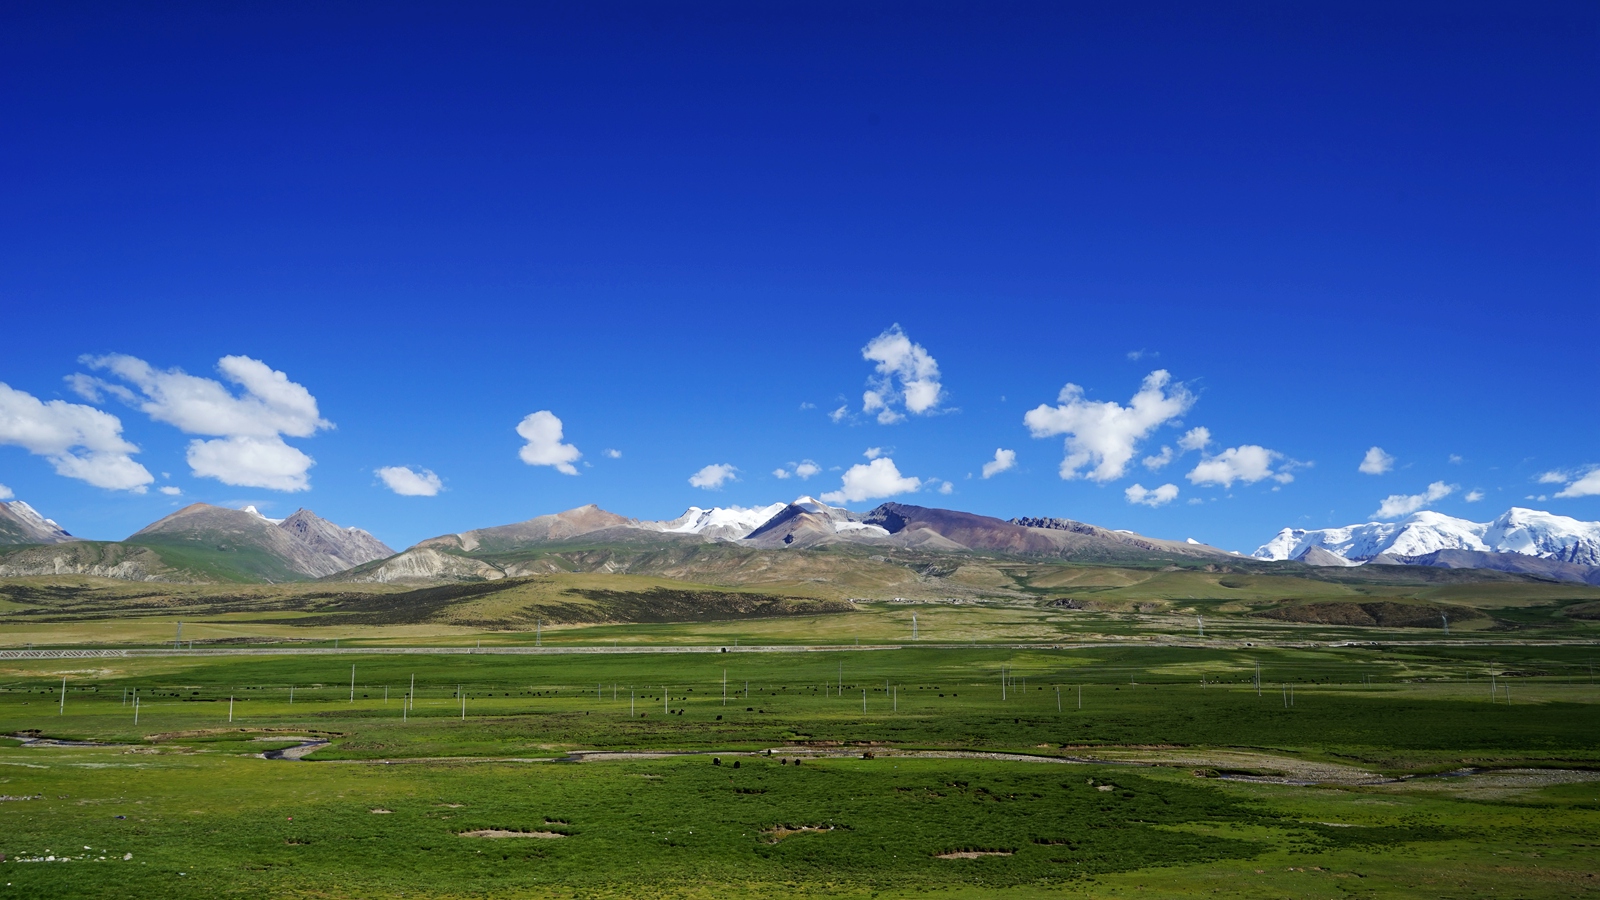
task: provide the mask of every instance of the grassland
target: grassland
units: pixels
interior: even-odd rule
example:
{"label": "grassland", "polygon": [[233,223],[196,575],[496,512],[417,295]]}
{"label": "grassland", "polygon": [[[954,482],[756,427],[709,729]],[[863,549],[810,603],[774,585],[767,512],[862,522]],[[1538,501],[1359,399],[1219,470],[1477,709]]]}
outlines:
{"label": "grassland", "polygon": [[[0,746],[0,897],[738,897],[1189,897],[1572,897],[1600,893],[1600,656],[1591,588],[1510,581],[1376,584],[1220,572],[1054,567],[979,590],[988,573],[949,571],[934,586],[966,578],[968,593],[849,602],[825,585],[687,583],[659,576],[570,573],[442,590],[363,585],[138,586],[87,579],[16,579],[0,591],[0,646],[45,648],[43,658],[0,657]],[[1317,603],[1448,608],[1453,629],[1321,621],[1265,614]],[[198,650],[171,650],[179,619]]]}

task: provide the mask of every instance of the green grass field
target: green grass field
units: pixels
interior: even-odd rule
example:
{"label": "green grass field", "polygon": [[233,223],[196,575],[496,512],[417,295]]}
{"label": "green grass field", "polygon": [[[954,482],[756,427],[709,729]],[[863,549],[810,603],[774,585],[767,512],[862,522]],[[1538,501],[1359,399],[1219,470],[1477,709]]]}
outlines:
{"label": "green grass field", "polygon": [[435,588],[340,584],[156,585],[77,577],[9,579],[0,591],[0,845],[0,897],[1038,897],[1569,897],[1600,893],[1600,630],[1593,587],[1458,578],[1388,583],[1410,573],[1375,572],[1367,583],[1254,574],[971,561],[908,588],[908,568],[866,560],[890,595],[848,600],[861,586],[797,577],[698,584],[655,575],[564,574]]}
{"label": "green grass field", "polygon": [[[1594,646],[1462,646],[1394,648],[1008,648],[540,655],[327,653],[0,661],[0,733],[23,736],[0,747],[3,896],[569,897],[574,896],[1166,896],[1569,897],[1599,890],[1600,690],[1587,673]],[[259,757],[315,738],[329,741],[300,762]],[[101,747],[23,744],[34,736],[103,743]]]}

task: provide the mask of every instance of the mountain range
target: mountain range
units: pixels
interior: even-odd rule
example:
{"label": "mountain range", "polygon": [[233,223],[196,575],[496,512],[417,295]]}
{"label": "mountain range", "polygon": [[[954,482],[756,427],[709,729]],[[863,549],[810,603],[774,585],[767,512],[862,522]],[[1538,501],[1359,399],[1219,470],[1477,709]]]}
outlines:
{"label": "mountain range", "polygon": [[340,527],[303,509],[282,520],[267,518],[251,507],[241,510],[196,503],[176,511],[119,542],[85,541],[75,538],[19,500],[3,506],[3,523],[21,522],[28,527],[23,540],[11,540],[16,528],[0,532],[0,541],[22,545],[0,557],[0,576],[75,574],[150,581],[298,581],[332,575],[370,561],[392,556],[395,552],[363,529]]}
{"label": "mountain range", "polygon": [[1600,522],[1588,522],[1515,506],[1492,521],[1480,523],[1428,511],[1418,512],[1396,522],[1373,522],[1326,529],[1285,528],[1251,555],[1262,560],[1293,560],[1321,566],[1349,566],[1371,564],[1423,565],[1450,568],[1483,568],[1537,575],[1558,580],[1600,584]]}
{"label": "mountain range", "polygon": [[0,503],[0,545],[0,576],[75,574],[152,581],[308,581],[431,583],[483,581],[561,571],[630,571],[643,563],[659,574],[685,578],[711,567],[785,566],[772,551],[854,549],[862,554],[914,551],[926,554],[982,553],[1115,565],[1268,565],[1289,562],[1321,567],[1403,565],[1496,570],[1554,580],[1600,584],[1600,525],[1518,507],[1485,524],[1424,511],[1394,523],[1378,522],[1316,530],[1286,528],[1247,558],[1193,541],[1166,541],[1068,519],[1023,517],[1006,520],[965,512],[889,502],[863,513],[804,497],[760,507],[691,508],[672,520],[638,520],[590,505],[509,524],[431,537],[397,553],[364,530],[338,526],[303,509],[284,519],[269,519],[253,508],[231,509],[198,503],[185,507],[118,542],[81,541],[22,501]]}

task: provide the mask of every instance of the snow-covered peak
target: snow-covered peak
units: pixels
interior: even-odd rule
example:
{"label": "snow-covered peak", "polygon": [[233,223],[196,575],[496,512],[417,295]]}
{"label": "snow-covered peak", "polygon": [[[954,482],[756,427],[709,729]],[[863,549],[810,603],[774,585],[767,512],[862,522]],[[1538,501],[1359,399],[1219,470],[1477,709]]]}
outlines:
{"label": "snow-covered peak", "polygon": [[46,531],[59,530],[59,526],[54,521],[44,517],[28,504],[21,500],[14,500],[6,504],[9,510],[20,519],[34,527]]}
{"label": "snow-covered peak", "polygon": [[1299,559],[1314,546],[1350,561],[1365,561],[1384,553],[1402,557],[1421,556],[1441,550],[1454,549],[1484,552],[1516,553],[1590,565],[1600,565],[1600,525],[1533,510],[1513,508],[1490,523],[1477,523],[1431,511],[1421,511],[1394,523],[1376,522],[1333,528],[1307,530],[1286,528],[1252,554],[1256,558],[1274,560]]}
{"label": "snow-covered peak", "polygon": [[276,525],[284,523],[285,519],[276,519],[270,518],[261,513],[254,505],[248,505],[243,508],[243,511],[251,514],[263,520]]}
{"label": "snow-covered peak", "polygon": [[763,524],[786,507],[782,502],[766,506],[746,508],[735,506],[704,509],[693,505],[680,517],[660,523],[662,531],[670,533],[703,534],[711,530],[723,533],[738,531],[737,537],[742,537]]}
{"label": "snow-covered peak", "polygon": [[1514,507],[1486,525],[1485,542],[1503,548],[1503,552],[1516,552],[1587,565],[1600,565],[1600,522],[1588,522],[1535,510]]}

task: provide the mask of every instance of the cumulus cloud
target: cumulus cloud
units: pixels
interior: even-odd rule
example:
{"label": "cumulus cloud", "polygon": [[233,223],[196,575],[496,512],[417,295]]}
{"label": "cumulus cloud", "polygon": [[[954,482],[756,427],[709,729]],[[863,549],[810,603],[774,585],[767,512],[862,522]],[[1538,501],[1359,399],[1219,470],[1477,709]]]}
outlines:
{"label": "cumulus cloud", "polygon": [[695,487],[708,490],[717,490],[730,480],[738,480],[736,476],[737,468],[729,464],[712,464],[704,467],[689,478],[689,483]]}
{"label": "cumulus cloud", "polygon": [[1159,507],[1171,502],[1178,496],[1179,490],[1175,484],[1168,483],[1153,489],[1147,489],[1137,483],[1127,488],[1124,492],[1126,500],[1132,504],[1140,504],[1152,507]]}
{"label": "cumulus cloud", "polygon": [[1159,369],[1147,376],[1127,408],[1113,401],[1085,401],[1081,386],[1069,383],[1060,392],[1057,406],[1041,405],[1025,414],[1024,421],[1035,438],[1065,434],[1066,455],[1060,467],[1060,478],[1067,479],[1082,477],[1084,467],[1093,464],[1086,477],[1102,483],[1121,477],[1135,453],[1138,443],[1160,426],[1182,415],[1194,404],[1195,398],[1182,383],[1173,384],[1169,394],[1170,373]]}
{"label": "cumulus cloud", "polygon": [[288,492],[309,490],[308,470],[315,462],[308,455],[276,438],[229,437],[203,441],[191,441],[187,451],[187,460],[194,475],[216,479],[226,484],[237,486],[258,487]]}
{"label": "cumulus cloud", "polygon": [[1381,447],[1373,446],[1367,451],[1358,467],[1359,472],[1371,475],[1380,475],[1392,471],[1396,458],[1385,452]]}
{"label": "cumulus cloud", "polygon": [[122,422],[115,416],[89,406],[57,400],[41,401],[32,395],[0,382],[0,445],[18,446],[49,461],[59,475],[84,481],[97,487],[143,493],[154,478],[145,468],[130,457],[140,449],[122,437]]}
{"label": "cumulus cloud", "polygon": [[1438,481],[1429,485],[1422,493],[1410,495],[1398,494],[1390,495],[1383,500],[1373,517],[1380,519],[1390,519],[1399,518],[1415,512],[1453,493],[1458,487]]}
{"label": "cumulus cloud", "polygon": [[1574,498],[1600,495],[1600,467],[1594,467],[1568,483],[1565,487],[1554,495],[1559,498]]}
{"label": "cumulus cloud", "polygon": [[160,493],[169,496],[178,496],[182,494],[182,490],[175,486],[167,485],[169,486],[163,486],[158,489]]}
{"label": "cumulus cloud", "polygon": [[622,457],[622,451],[616,449],[608,448],[603,451],[604,456],[611,459],[618,459]]}
{"label": "cumulus cloud", "polygon": [[831,503],[859,502],[866,500],[887,497],[918,490],[922,485],[922,481],[916,477],[902,476],[892,458],[880,457],[866,464],[854,465],[844,473],[840,490],[823,494],[821,500]]}
{"label": "cumulus cloud", "polygon": [[1464,501],[1471,503],[1479,502],[1485,498],[1485,493],[1480,490],[1472,490],[1464,496]]}
{"label": "cumulus cloud", "polygon": [[574,445],[563,443],[563,424],[560,419],[547,409],[528,414],[516,427],[516,432],[527,442],[518,452],[523,462],[531,466],[549,466],[564,474],[576,476],[580,473],[572,464],[583,455]]}
{"label": "cumulus cloud", "polygon": [[938,492],[943,495],[949,495],[953,493],[954,487],[952,483],[948,481],[943,481],[938,489]]}
{"label": "cumulus cloud", "polygon": [[1559,471],[1548,471],[1538,476],[1537,482],[1543,484],[1560,484],[1568,482],[1570,477],[1567,473]]}
{"label": "cumulus cloud", "polygon": [[307,437],[334,425],[320,416],[316,400],[306,388],[261,361],[245,356],[225,356],[218,361],[217,371],[238,389],[237,393],[216,379],[190,375],[178,368],[163,370],[133,356],[115,354],[80,358],[89,368],[107,372],[126,385],[78,373],[67,380],[72,388],[87,398],[98,399],[100,390],[110,393],[155,419],[189,434],[215,436],[210,440],[193,440],[187,448],[187,459],[194,474],[237,486],[258,487],[292,492],[310,489],[308,472],[315,462],[310,456],[282,441],[284,436]]}
{"label": "cumulus cloud", "polygon": [[[1292,482],[1294,477],[1288,470],[1299,464],[1288,460],[1283,454],[1257,445],[1241,445],[1204,458],[1186,477],[1195,485],[1218,485],[1231,488],[1236,481],[1251,484],[1270,478],[1282,484]],[[1275,464],[1284,460],[1284,465],[1275,470]]]}
{"label": "cumulus cloud", "polygon": [[404,466],[388,466],[377,469],[376,473],[386,486],[397,495],[406,496],[436,496],[442,489],[442,481],[433,471],[423,468],[414,469]]}
{"label": "cumulus cloud", "polygon": [[863,455],[870,460],[876,459],[884,455],[883,449],[879,447],[869,447],[864,451]]}
{"label": "cumulus cloud", "polygon": [[879,424],[892,424],[905,418],[899,407],[912,414],[929,414],[937,408],[943,397],[937,361],[919,344],[913,343],[896,323],[870,342],[862,351],[863,358],[876,364],[874,377],[869,380],[869,389],[863,393],[863,413],[876,413]]}
{"label": "cumulus cloud", "polygon": [[1151,471],[1157,471],[1171,463],[1175,456],[1174,452],[1171,447],[1163,445],[1158,454],[1145,457],[1142,461],[1143,465]]}
{"label": "cumulus cloud", "polygon": [[772,473],[776,478],[785,480],[791,477],[797,477],[802,480],[806,480],[822,471],[821,467],[812,460],[808,459],[798,463],[790,462],[787,466],[776,469]]}
{"label": "cumulus cloud", "polygon": [[1208,428],[1202,426],[1198,426],[1188,430],[1179,440],[1178,445],[1183,451],[1202,451],[1211,443],[1211,435]]}
{"label": "cumulus cloud", "polygon": [[10,500],[15,496],[12,490],[7,486],[3,484],[0,484],[0,500]]}
{"label": "cumulus cloud", "polygon": [[1016,454],[1014,450],[1004,449],[997,449],[992,461],[986,462],[982,467],[982,478],[987,479],[1011,469],[1015,466]]}

